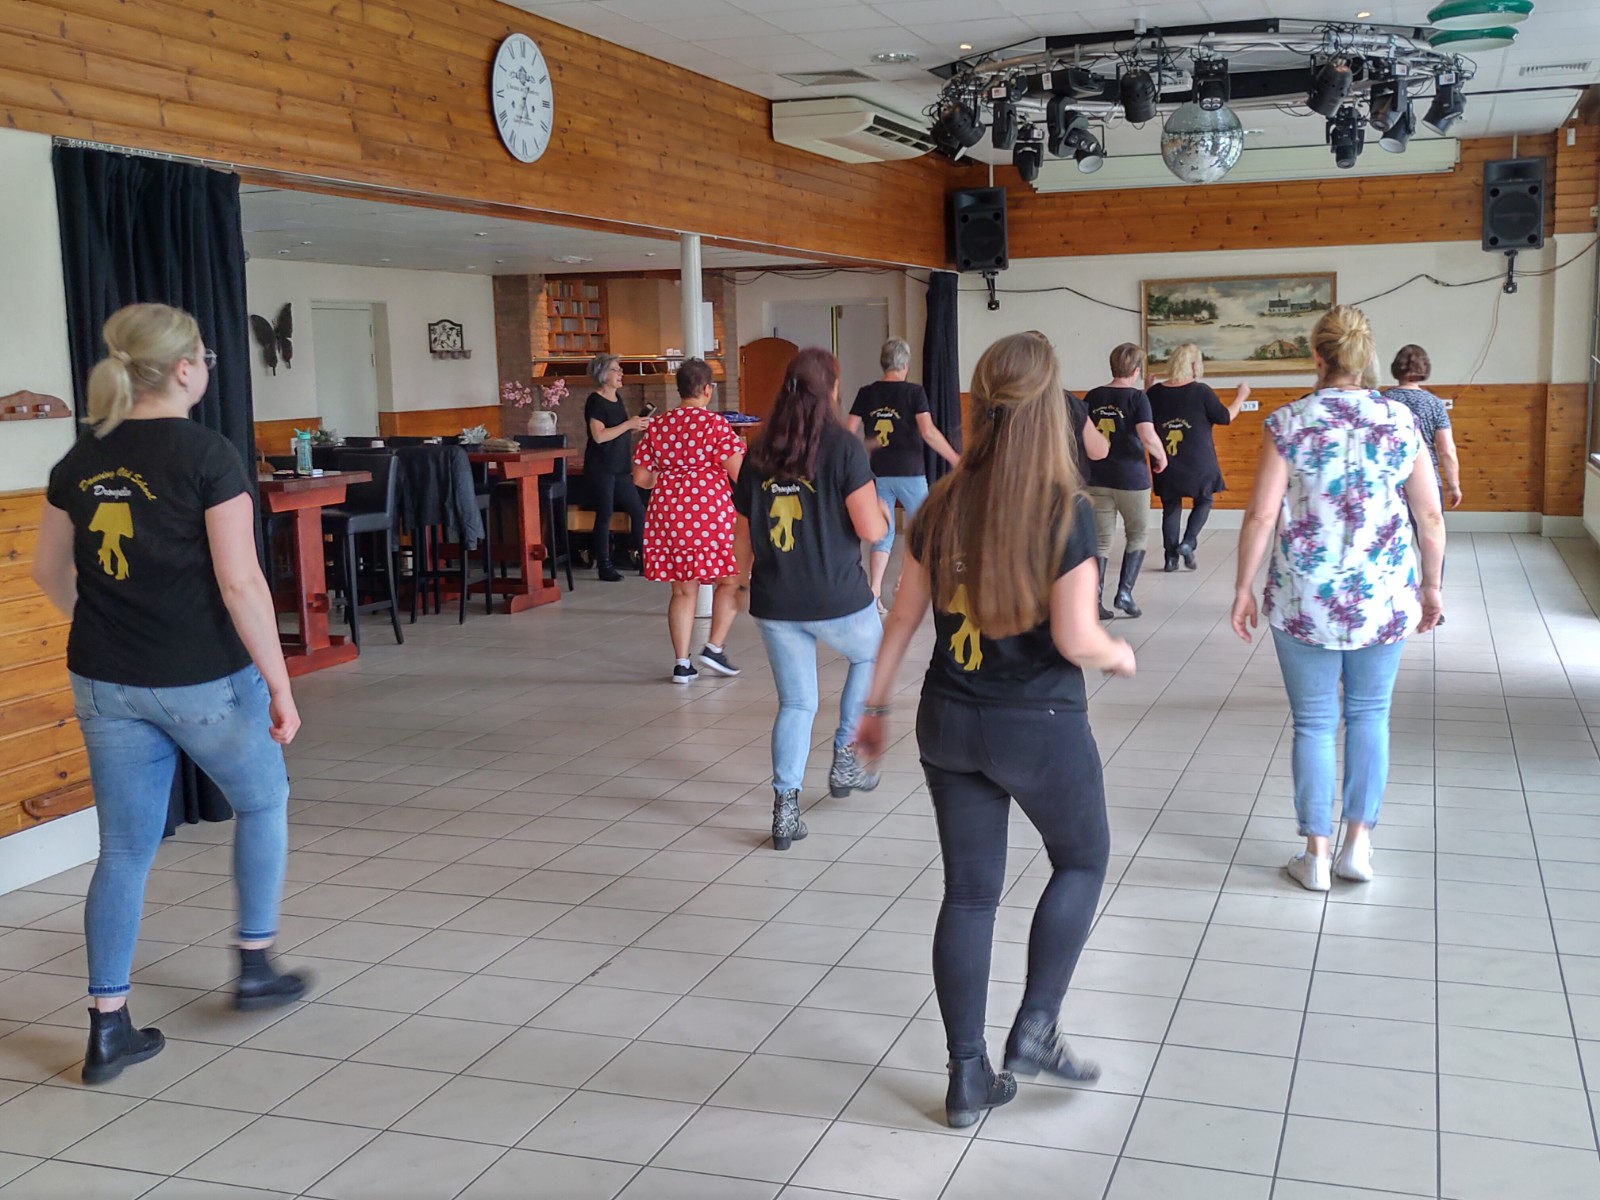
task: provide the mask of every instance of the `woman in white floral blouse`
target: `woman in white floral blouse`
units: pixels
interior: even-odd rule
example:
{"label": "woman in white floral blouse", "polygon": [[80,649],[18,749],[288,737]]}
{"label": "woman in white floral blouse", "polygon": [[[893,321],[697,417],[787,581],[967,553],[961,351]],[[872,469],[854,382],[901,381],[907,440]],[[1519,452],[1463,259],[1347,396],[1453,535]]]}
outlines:
{"label": "woman in white floral blouse", "polygon": [[[1361,372],[1374,356],[1371,329],[1360,310],[1340,305],[1322,316],[1311,337],[1319,387],[1269,417],[1253,493],[1240,535],[1233,628],[1248,643],[1258,618],[1253,583],[1275,529],[1277,534],[1263,598],[1294,719],[1293,765],[1297,819],[1307,847],[1286,866],[1291,877],[1311,891],[1328,891],[1332,872],[1358,883],[1372,879],[1370,831],[1377,821],[1388,774],[1390,702],[1406,636],[1434,629],[1442,615],[1440,579],[1445,537],[1437,478],[1409,408],[1360,387]],[[1335,735],[1342,712],[1346,727],[1342,812],[1346,828],[1338,864],[1329,860],[1336,767]]]}

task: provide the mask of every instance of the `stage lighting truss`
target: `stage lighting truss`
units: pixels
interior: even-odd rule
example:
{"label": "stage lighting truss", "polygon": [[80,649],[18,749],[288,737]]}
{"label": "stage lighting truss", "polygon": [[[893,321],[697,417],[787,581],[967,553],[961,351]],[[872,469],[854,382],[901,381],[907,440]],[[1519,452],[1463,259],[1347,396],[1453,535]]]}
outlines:
{"label": "stage lighting truss", "polygon": [[[969,121],[972,113],[990,130],[995,148],[1014,148],[1020,126],[1047,129],[1052,99],[1096,125],[1102,152],[1108,129],[1152,119],[1148,79],[1154,88],[1154,119],[1163,120],[1180,104],[1193,101],[1205,109],[1276,109],[1309,118],[1308,141],[1316,140],[1328,121],[1351,110],[1380,136],[1384,149],[1401,153],[1418,123],[1440,133],[1461,118],[1476,65],[1468,58],[1429,46],[1433,28],[1277,19],[1048,39],[1045,50],[1008,56],[1005,50],[969,57],[939,70],[948,80],[926,113],[942,152],[956,158],[981,137]],[[1419,122],[1412,105],[1421,102],[1429,117]],[[1138,110],[1130,115],[1125,100]]]}

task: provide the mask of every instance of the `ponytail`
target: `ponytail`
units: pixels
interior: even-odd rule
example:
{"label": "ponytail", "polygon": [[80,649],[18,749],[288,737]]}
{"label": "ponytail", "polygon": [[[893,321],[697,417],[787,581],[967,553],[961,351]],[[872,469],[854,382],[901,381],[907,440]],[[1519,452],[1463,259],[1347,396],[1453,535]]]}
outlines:
{"label": "ponytail", "polygon": [[201,343],[199,328],[193,317],[181,310],[161,304],[136,304],[122,308],[108,319],[102,332],[109,354],[94,366],[88,380],[88,416],[97,438],[106,436],[126,419],[139,393],[161,391],[167,384],[178,363],[198,355]]}

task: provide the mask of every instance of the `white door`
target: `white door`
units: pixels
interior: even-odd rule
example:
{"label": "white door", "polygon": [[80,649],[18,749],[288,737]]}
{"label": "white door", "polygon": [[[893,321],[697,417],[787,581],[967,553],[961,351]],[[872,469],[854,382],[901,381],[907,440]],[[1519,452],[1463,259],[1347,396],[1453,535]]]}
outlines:
{"label": "white door", "polygon": [[318,408],[323,428],[334,430],[341,436],[373,436],[377,435],[378,391],[372,304],[311,302],[313,349]]}
{"label": "white door", "polygon": [[834,307],[830,302],[800,301],[776,303],[769,306],[772,328],[769,335],[789,340],[802,348],[819,347],[832,351],[834,347]]}
{"label": "white door", "polygon": [[847,410],[859,388],[882,377],[880,355],[883,343],[888,339],[887,303],[881,302],[838,305],[835,310],[835,352],[841,367],[840,402]]}

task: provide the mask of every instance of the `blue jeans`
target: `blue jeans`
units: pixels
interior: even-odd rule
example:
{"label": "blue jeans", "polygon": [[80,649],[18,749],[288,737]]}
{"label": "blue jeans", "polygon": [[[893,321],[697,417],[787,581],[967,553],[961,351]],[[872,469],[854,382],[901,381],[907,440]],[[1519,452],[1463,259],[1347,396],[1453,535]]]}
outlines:
{"label": "blue jeans", "polygon": [[275,937],[286,861],[288,779],[281,747],[270,738],[269,693],[254,665],[217,680],[185,687],[141,688],[70,676],[76,710],[87,750],[99,827],[100,854],[86,898],[85,921],[91,996],[111,997],[127,994],[149,870],[163,837],[178,749],[182,749],[223,791],[237,816],[233,861],[240,915],[240,941],[268,941]]}
{"label": "blue jeans", "polygon": [[800,789],[810,749],[811,735],[818,704],[817,645],[819,641],[847,658],[850,664],[840,700],[840,721],[834,737],[835,750],[849,744],[860,717],[882,635],[882,623],[873,604],[854,614],[829,620],[806,622],[756,619],[770,661],[779,698],[779,709],[772,733],[773,787],[777,794]]}
{"label": "blue jeans", "polygon": [[1302,836],[1331,837],[1336,757],[1335,737],[1341,714],[1340,687],[1343,683],[1342,713],[1345,723],[1345,757],[1342,802],[1343,820],[1373,827],[1377,822],[1389,771],[1390,711],[1392,695],[1404,645],[1404,641],[1354,650],[1335,650],[1308,645],[1273,628],[1274,641],[1294,720],[1293,767],[1297,821]]}
{"label": "blue jeans", "polygon": [[887,505],[889,526],[886,535],[872,547],[872,551],[887,554],[891,552],[895,538],[895,505],[897,501],[904,511],[908,520],[913,517],[928,497],[929,487],[926,477],[922,475],[878,477],[875,482],[878,497]]}

